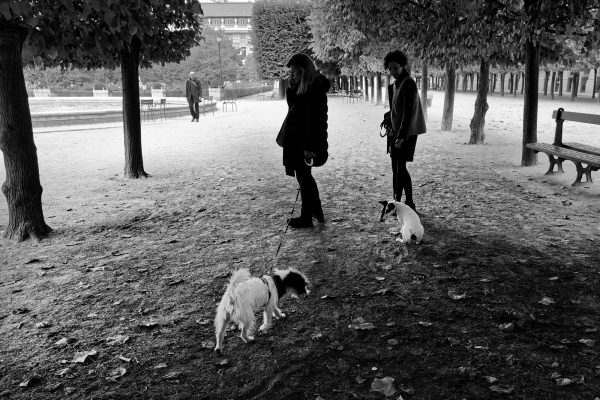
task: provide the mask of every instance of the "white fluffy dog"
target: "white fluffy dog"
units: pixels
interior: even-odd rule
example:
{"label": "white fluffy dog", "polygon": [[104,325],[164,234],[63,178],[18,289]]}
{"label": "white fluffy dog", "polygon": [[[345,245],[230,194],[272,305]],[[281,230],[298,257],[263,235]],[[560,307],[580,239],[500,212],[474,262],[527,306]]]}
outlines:
{"label": "white fluffy dog", "polygon": [[251,276],[249,269],[240,269],[234,273],[217,309],[217,313],[215,319],[216,339],[215,351],[221,352],[223,348],[223,342],[226,329],[231,320],[238,324],[241,331],[240,337],[247,343],[254,340],[253,334],[256,322],[255,313],[264,308],[263,323],[258,330],[265,334],[271,326],[273,316],[278,319],[286,316],[277,306],[278,300],[287,293],[294,297],[309,293],[307,280],[301,273],[293,269],[283,270],[275,270],[273,275],[265,275],[260,278]]}
{"label": "white fluffy dog", "polygon": [[408,206],[400,202],[392,201],[379,201],[384,206],[381,214],[380,221],[384,222],[388,216],[396,217],[398,221],[402,224],[401,231],[402,238],[401,243],[407,243],[413,240],[418,244],[421,242],[424,234],[424,229],[416,212]]}

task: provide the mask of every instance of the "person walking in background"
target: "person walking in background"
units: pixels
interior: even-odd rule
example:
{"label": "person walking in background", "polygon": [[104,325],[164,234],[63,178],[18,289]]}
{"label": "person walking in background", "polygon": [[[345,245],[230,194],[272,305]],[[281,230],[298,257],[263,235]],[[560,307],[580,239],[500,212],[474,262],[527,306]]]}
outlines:
{"label": "person walking in background", "polygon": [[291,227],[298,228],[304,228],[313,227],[313,216],[320,222],[325,222],[317,185],[311,172],[312,166],[322,166],[328,158],[327,129],[328,109],[326,92],[330,89],[330,82],[316,70],[315,64],[308,55],[300,53],[292,56],[287,65],[289,69],[289,86],[286,92],[288,107],[288,113],[276,141],[283,148],[283,163],[287,175],[296,177],[299,183],[302,202],[300,217],[291,218],[288,222]]}
{"label": "person walking in background", "polygon": [[393,173],[393,189],[394,199],[400,203],[403,192],[405,196],[405,204],[417,211],[413,198],[411,177],[407,169],[407,162],[413,161],[418,135],[426,132],[425,118],[415,82],[407,69],[408,59],[401,51],[394,51],[387,54],[384,59],[384,67],[393,77],[395,81],[388,88],[392,131],[387,140],[387,148],[391,157]]}
{"label": "person walking in background", "polygon": [[186,82],[186,96],[189,106],[192,117],[192,122],[196,121],[197,123],[199,120],[199,102],[201,98],[202,92],[201,85],[198,79],[195,77],[195,73],[193,71],[189,73],[189,78]]}

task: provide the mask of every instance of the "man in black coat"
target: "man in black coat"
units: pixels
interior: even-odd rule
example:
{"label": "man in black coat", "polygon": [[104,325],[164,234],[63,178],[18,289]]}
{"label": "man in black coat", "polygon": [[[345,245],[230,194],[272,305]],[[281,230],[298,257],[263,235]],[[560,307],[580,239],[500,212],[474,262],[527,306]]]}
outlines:
{"label": "man in black coat", "polygon": [[199,102],[201,98],[202,92],[200,81],[195,77],[195,73],[193,71],[189,73],[189,78],[186,83],[186,96],[189,106],[192,117],[192,122],[196,121],[197,123],[199,120]]}

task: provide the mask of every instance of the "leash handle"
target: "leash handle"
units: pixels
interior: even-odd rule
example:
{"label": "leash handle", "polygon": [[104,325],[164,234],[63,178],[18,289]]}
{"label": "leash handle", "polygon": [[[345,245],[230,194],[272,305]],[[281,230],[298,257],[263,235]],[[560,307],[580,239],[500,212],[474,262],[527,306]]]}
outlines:
{"label": "leash handle", "polygon": [[304,159],[305,164],[310,167],[312,167],[314,164],[314,158],[310,158],[309,160],[311,161],[309,162],[308,163],[306,159]]}

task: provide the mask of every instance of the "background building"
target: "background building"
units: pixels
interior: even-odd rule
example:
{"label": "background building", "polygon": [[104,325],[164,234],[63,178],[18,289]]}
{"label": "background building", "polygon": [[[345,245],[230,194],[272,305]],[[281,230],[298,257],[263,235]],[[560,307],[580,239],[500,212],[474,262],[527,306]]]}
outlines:
{"label": "background building", "polygon": [[254,2],[229,2],[224,0],[222,1],[200,2],[204,13],[206,25],[216,29],[223,30],[228,37],[232,40],[234,47],[239,49],[243,57],[252,52],[252,46],[250,36],[252,21],[251,21]]}

